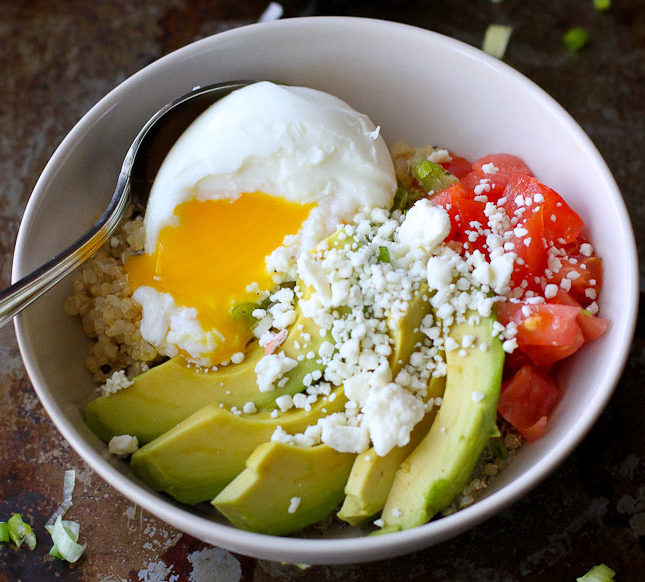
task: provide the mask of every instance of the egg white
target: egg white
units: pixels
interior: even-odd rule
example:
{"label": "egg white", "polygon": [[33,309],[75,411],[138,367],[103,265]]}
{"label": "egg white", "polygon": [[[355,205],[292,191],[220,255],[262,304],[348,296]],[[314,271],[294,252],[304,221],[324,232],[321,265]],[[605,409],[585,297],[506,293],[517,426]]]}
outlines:
{"label": "egg white", "polygon": [[326,224],[318,236],[326,236],[341,221],[350,219],[360,206],[389,207],[396,190],[396,177],[388,148],[371,120],[334,96],[310,88],[282,86],[267,82],[259,82],[233,92],[213,105],[191,124],[169,152],[159,171],[152,188],[145,217],[146,253],[154,252],[160,229],[167,225],[177,223],[173,213],[177,205],[194,198],[201,200],[236,197],[243,193],[259,191],[294,202],[317,204]]}

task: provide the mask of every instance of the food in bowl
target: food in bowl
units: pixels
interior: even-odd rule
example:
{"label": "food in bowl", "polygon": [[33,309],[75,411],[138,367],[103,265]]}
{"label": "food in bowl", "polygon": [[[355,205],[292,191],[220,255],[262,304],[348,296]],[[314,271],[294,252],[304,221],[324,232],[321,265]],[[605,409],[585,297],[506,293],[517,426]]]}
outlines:
{"label": "food in bowl", "polygon": [[506,462],[505,446],[542,437],[559,392],[550,367],[605,331],[609,323],[596,316],[603,265],[582,233],[584,224],[561,196],[537,180],[523,161],[509,154],[494,154],[471,163],[441,148],[394,145],[390,156],[375,124],[338,99],[311,89],[258,83],[233,93],[208,110],[186,131],[169,154],[156,179],[145,216],[127,223],[121,236],[77,276],[67,310],[83,315],[85,330],[98,339],[87,363],[98,380],[105,380],[101,396],[87,406],[86,422],[117,454],[131,455],[131,470],[150,486],[188,504],[209,501],[237,527],[270,534],[289,534],[328,517],[343,503],[336,516],[350,524],[374,523],[382,533],[421,525],[438,513],[466,503]]}

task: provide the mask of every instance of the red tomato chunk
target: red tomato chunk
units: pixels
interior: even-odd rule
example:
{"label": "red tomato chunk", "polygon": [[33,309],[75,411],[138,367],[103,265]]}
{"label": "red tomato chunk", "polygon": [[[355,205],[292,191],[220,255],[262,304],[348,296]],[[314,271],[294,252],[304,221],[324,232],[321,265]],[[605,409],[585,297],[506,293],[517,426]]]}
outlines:
{"label": "red tomato chunk", "polygon": [[545,434],[548,417],[560,395],[555,381],[544,373],[532,366],[526,364],[512,378],[503,384],[501,391],[498,409],[501,416],[514,427],[529,441],[534,441]]}

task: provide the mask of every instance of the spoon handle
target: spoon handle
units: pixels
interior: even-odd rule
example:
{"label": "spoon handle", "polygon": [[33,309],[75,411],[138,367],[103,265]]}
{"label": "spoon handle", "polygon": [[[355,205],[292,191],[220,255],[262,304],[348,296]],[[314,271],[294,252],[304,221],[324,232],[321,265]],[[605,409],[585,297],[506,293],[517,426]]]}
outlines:
{"label": "spoon handle", "polygon": [[0,327],[4,326],[17,314],[61,280],[75,268],[96,252],[116,229],[125,214],[130,202],[130,188],[127,177],[121,174],[114,194],[108,207],[104,213],[87,233],[66,249],[32,272],[8,287],[0,291]]}

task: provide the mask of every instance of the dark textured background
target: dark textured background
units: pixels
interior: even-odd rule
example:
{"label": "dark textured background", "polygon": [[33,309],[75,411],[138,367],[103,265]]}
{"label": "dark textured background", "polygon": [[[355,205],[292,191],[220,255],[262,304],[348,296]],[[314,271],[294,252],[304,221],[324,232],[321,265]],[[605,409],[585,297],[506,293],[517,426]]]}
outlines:
{"label": "dark textured background", "polygon": [[[0,546],[0,581],[93,580],[213,580],[222,581],[317,580],[570,581],[601,561],[617,569],[619,582],[645,580],[645,393],[645,322],[641,316],[628,363],[614,397],[600,420],[572,456],[548,479],[523,500],[470,532],[425,551],[385,562],[336,567],[314,567],[307,570],[232,555],[185,536],[137,508],[97,477],[63,441],[35,397],[21,362],[11,326],[0,330],[0,520],[17,510],[35,527],[40,542],[35,552]],[[264,0],[54,0],[48,1],[0,0],[0,284],[9,283],[12,252],[20,217],[33,186],[53,150],[82,115],[116,84],[157,58],[194,40],[256,20],[268,3]],[[533,80],[558,100],[586,130],[612,169],[629,207],[640,251],[645,243],[645,189],[643,185],[645,137],[645,3],[641,0],[614,0],[611,11],[595,12],[591,0],[505,0],[498,3],[482,0],[384,2],[291,0],[283,3],[286,17],[309,15],[351,15],[395,20],[434,30],[480,47],[488,23],[510,24],[515,28],[504,60]],[[82,540],[88,543],[88,551],[78,564],[71,566],[47,557],[49,546],[43,524],[61,500],[64,469],[77,469],[75,504],[68,516],[82,523]],[[586,26],[592,42],[580,54],[570,54],[561,46],[561,35],[573,25]]]}

